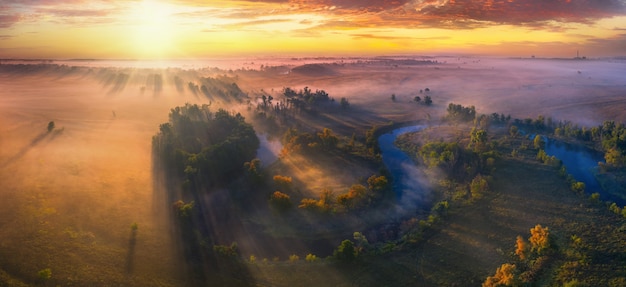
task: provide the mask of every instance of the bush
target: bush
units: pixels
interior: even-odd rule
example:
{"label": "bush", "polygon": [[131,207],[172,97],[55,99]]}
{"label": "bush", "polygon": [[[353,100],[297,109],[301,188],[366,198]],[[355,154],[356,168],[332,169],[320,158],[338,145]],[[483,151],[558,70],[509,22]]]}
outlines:
{"label": "bush", "polygon": [[311,254],[307,254],[305,258],[306,262],[315,262],[319,260],[319,258],[315,255]]}
{"label": "bush", "polygon": [[46,268],[39,271],[38,272],[38,278],[43,281],[46,281],[50,279],[52,275],[52,272],[50,268]]}
{"label": "bush", "polygon": [[582,193],[584,192],[585,188],[585,184],[582,182],[575,181],[575,182],[571,184],[571,190],[577,193],[583,194]]}

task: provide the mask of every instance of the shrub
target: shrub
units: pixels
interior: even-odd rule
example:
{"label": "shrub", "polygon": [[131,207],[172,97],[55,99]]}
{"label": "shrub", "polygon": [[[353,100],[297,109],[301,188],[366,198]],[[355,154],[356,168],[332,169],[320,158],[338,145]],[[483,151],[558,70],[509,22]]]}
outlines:
{"label": "shrub", "polygon": [[293,254],[289,256],[289,262],[293,262],[291,263],[299,261],[300,259],[298,255]]}
{"label": "shrub", "polygon": [[583,193],[585,189],[585,183],[576,181],[572,183],[570,189],[571,187],[571,190],[577,193]]}
{"label": "shrub", "polygon": [[49,280],[51,277],[52,276],[52,272],[50,268],[46,268],[41,270],[37,273],[40,280],[45,281]]}
{"label": "shrub", "polygon": [[306,262],[315,262],[319,260],[319,258],[315,255],[308,253],[310,254],[307,254],[305,258]]}

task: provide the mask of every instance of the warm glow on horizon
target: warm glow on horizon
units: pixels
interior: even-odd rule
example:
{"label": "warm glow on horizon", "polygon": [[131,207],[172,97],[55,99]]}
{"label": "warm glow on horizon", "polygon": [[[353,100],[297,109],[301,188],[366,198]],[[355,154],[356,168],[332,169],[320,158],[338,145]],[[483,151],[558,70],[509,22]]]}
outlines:
{"label": "warm glow on horizon", "polygon": [[72,0],[50,0],[27,4],[21,1],[7,0],[0,8],[0,58],[122,58],[145,59],[198,58],[229,56],[280,55],[365,55],[427,53],[457,53],[524,56],[570,57],[573,49],[593,57],[624,55],[623,43],[626,39],[626,5],[618,0],[608,0],[601,4],[573,0],[544,5],[538,0],[522,3],[518,1],[498,2],[486,1],[479,12],[463,1],[437,2],[417,0],[411,1],[308,1],[304,4],[293,1],[184,1],[148,0],[123,2],[98,0],[77,2]]}

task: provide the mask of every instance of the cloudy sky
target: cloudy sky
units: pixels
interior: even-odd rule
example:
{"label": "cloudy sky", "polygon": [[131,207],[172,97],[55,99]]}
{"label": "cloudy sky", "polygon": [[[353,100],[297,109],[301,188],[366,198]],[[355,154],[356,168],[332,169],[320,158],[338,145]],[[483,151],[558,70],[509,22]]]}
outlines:
{"label": "cloudy sky", "polygon": [[206,58],[226,56],[273,55],[331,56],[409,54],[476,54],[512,56],[574,57],[577,50],[587,57],[626,56],[626,0],[330,0],[254,0],[240,1],[150,0],[124,1],[102,0],[0,0],[0,58]]}

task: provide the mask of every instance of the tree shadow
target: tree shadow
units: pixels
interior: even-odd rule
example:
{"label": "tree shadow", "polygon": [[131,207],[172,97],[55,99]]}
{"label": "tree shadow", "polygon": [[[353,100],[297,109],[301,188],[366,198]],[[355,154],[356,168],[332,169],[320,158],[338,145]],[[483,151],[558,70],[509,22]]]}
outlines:
{"label": "tree shadow", "polygon": [[131,232],[129,237],[128,250],[126,258],[126,262],[125,267],[126,274],[132,274],[134,265],[134,258],[136,243],[137,234],[137,230],[136,226],[131,227]]}
{"label": "tree shadow", "polygon": [[56,130],[49,132],[42,132],[31,140],[28,144],[21,148],[17,153],[10,157],[2,163],[0,163],[0,168],[4,168],[16,162],[26,155],[29,151],[41,143],[44,139],[48,138],[50,142],[60,135],[63,131],[63,129]]}

